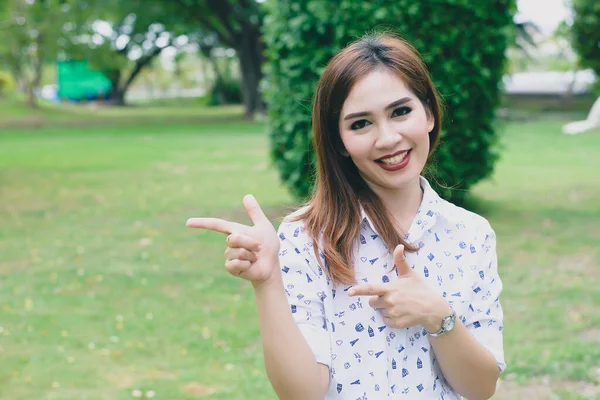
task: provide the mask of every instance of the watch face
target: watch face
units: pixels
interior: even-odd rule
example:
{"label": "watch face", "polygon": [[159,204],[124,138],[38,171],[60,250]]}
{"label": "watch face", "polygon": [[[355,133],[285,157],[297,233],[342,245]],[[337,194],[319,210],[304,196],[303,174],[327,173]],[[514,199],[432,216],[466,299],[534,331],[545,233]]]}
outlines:
{"label": "watch face", "polygon": [[451,318],[446,318],[443,322],[443,326],[444,330],[448,330],[452,329],[453,325],[453,319]]}

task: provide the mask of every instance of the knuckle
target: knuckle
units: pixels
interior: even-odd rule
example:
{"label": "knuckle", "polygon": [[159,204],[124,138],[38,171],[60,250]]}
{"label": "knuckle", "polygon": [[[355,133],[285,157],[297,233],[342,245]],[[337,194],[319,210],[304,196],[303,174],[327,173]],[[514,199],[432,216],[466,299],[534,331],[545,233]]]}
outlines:
{"label": "knuckle", "polygon": [[228,260],[225,265],[226,269],[229,273],[233,275],[237,275],[241,272],[242,272],[243,268],[241,260],[237,259],[231,259],[233,260]]}

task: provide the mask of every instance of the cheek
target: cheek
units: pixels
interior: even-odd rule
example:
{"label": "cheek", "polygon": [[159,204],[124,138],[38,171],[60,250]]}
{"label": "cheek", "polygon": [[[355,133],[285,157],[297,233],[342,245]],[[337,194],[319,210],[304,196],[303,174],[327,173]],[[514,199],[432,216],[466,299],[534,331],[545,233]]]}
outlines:
{"label": "cheek", "polygon": [[370,145],[369,140],[367,135],[357,136],[350,135],[346,135],[342,134],[342,142],[346,150],[353,159],[364,158],[369,154]]}
{"label": "cheek", "polygon": [[424,116],[418,120],[415,120],[411,128],[411,139],[419,146],[420,152],[428,153],[429,149],[429,126],[428,121]]}
{"label": "cheek", "polygon": [[425,131],[418,134],[416,139],[419,143],[419,145],[423,148],[426,153],[428,154],[430,141],[429,132]]}

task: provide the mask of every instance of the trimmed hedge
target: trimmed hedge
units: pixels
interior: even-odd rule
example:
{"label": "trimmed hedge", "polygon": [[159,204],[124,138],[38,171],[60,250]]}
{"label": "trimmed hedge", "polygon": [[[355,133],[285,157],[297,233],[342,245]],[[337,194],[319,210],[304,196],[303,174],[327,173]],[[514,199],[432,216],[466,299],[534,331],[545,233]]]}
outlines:
{"label": "trimmed hedge", "polygon": [[[317,81],[330,58],[345,46],[369,31],[382,29],[400,34],[414,45],[421,53],[446,106],[441,145],[436,152],[431,168],[434,178],[432,183],[444,197],[460,202],[465,194],[464,190],[491,174],[498,155],[496,144],[497,135],[494,129],[495,108],[500,102],[500,84],[504,68],[506,47],[513,34],[513,17],[516,7],[514,0],[483,1],[457,0],[441,0],[416,2],[412,0],[377,0],[367,1],[345,0],[279,0],[266,2],[267,12],[263,28],[267,60],[263,85],[269,112],[268,128],[271,141],[271,154],[284,182],[298,198],[304,199],[311,193],[315,160],[311,142],[311,112],[312,100]],[[462,190],[451,190],[443,186],[450,186]]]}
{"label": "trimmed hedge", "polygon": [[579,56],[581,66],[585,68],[591,68],[595,73],[597,78],[595,88],[600,95],[600,1],[596,0],[573,0],[573,4],[574,18],[572,28],[572,44]]}

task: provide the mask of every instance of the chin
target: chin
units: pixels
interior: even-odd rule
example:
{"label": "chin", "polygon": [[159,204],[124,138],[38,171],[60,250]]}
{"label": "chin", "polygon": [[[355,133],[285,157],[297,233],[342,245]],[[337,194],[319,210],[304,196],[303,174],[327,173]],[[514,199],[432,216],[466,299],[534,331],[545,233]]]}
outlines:
{"label": "chin", "polygon": [[393,185],[392,189],[401,189],[399,190],[405,189],[411,187],[417,182],[419,181],[419,176],[418,174],[413,176],[404,178],[405,179],[400,180]]}
{"label": "chin", "polygon": [[419,181],[420,173],[411,173],[409,174],[403,174],[400,176],[395,177],[395,179],[383,178],[383,180],[381,176],[376,176],[374,180],[363,174],[361,174],[363,178],[366,182],[371,187],[375,186],[381,189],[388,190],[402,190],[411,187],[414,183]]}

